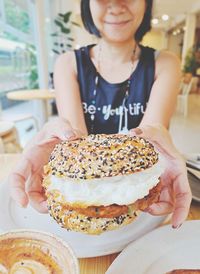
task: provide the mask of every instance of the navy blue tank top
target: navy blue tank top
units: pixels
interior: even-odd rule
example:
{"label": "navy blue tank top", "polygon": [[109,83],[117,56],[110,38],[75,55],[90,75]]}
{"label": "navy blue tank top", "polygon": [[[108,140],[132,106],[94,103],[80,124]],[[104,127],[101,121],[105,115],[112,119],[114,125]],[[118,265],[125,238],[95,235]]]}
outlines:
{"label": "navy blue tank top", "polygon": [[[78,75],[78,79],[82,104],[88,133],[100,133],[111,134],[120,132],[123,129],[129,130],[138,126],[140,123],[144,114],[149,98],[152,86],[154,81],[155,67],[154,49],[147,47],[141,46],[141,55],[138,63],[130,78],[130,86],[129,95],[126,100],[124,109],[122,106],[125,96],[128,79],[123,82],[115,84],[107,82],[100,74],[95,99],[95,104],[94,100],[95,78],[97,74],[96,69],[90,57],[90,49],[95,45],[88,45],[90,46],[83,47],[75,51]],[[94,113],[95,120],[92,121],[91,117]]]}

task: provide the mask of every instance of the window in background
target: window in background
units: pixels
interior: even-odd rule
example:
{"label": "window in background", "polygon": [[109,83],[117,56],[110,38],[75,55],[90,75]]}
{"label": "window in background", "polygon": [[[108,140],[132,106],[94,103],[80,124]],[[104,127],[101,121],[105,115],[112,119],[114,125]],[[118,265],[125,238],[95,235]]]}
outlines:
{"label": "window in background", "polygon": [[28,10],[28,4],[26,0],[8,0],[4,1],[4,8],[6,23],[14,28],[15,28],[25,33],[30,33],[30,20]]}
{"label": "window in background", "polygon": [[36,56],[36,51],[34,46],[33,29],[33,24],[31,20],[31,8],[29,7],[30,1],[28,0],[0,0],[0,98],[3,108],[6,108],[10,106],[11,102],[6,99],[6,93],[9,91],[23,89],[32,89],[38,87],[38,78]]}

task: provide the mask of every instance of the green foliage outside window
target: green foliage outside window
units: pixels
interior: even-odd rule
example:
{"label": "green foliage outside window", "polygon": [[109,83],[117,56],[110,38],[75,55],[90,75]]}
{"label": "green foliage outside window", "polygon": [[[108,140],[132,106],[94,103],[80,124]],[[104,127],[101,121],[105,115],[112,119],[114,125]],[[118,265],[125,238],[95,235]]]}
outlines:
{"label": "green foliage outside window", "polygon": [[71,20],[72,12],[68,12],[64,14],[60,13],[58,15],[54,21],[57,31],[51,34],[52,37],[54,37],[54,49],[52,49],[53,52],[59,55],[59,54],[63,53],[72,48],[72,45],[74,41],[74,39],[72,36],[71,31],[72,25],[78,26],[79,28],[79,24]]}
{"label": "green foliage outside window", "polygon": [[15,1],[11,0],[6,0],[5,2],[4,0],[6,18],[6,22],[13,27],[25,33],[29,33],[30,31],[30,25],[29,16],[27,12],[20,7],[21,6],[16,5]]}
{"label": "green foliage outside window", "polygon": [[29,89],[38,89],[39,87],[39,83],[38,74],[37,65],[36,50],[34,46],[32,45],[27,45],[26,49],[29,54],[30,62],[30,67],[28,72],[29,74]]}

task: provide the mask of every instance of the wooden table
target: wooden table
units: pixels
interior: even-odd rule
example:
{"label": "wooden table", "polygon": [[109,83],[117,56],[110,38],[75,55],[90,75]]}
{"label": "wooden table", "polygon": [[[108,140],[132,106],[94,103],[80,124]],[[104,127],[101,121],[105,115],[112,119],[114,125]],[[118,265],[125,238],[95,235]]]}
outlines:
{"label": "wooden table", "polygon": [[[113,254],[111,255],[103,256],[99,257],[82,259],[79,259],[80,267],[80,273],[83,274],[105,274],[105,272],[113,261],[117,256],[119,254]],[[9,173],[16,164],[18,161],[20,157],[20,155],[14,154],[0,154],[0,182],[6,178]],[[200,203],[193,202],[191,206],[190,213],[189,212],[188,220],[195,220],[200,219]]]}
{"label": "wooden table", "polygon": [[46,89],[35,89],[33,90],[17,90],[19,91],[8,92],[6,96],[7,96],[8,99],[13,100],[21,101],[40,100],[42,104],[42,123],[40,124],[44,124],[48,119],[48,107],[47,102],[49,99],[53,99],[55,98],[55,94],[54,90]]}
{"label": "wooden table", "polygon": [[55,98],[55,94],[54,90],[44,89],[37,89],[33,90],[22,90],[10,92],[7,93],[7,98],[11,100],[30,100],[37,99],[44,100],[51,99]]}

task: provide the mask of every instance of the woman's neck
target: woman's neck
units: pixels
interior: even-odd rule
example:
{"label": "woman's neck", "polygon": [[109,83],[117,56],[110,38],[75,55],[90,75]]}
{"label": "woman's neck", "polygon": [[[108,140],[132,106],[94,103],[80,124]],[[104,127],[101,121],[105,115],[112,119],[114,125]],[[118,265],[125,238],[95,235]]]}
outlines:
{"label": "woman's neck", "polygon": [[136,41],[132,40],[128,42],[124,43],[111,43],[107,41],[101,39],[98,45],[98,50],[102,51],[101,52],[101,57],[102,61],[106,59],[108,63],[110,61],[114,63],[118,63],[122,64],[125,63],[130,62],[131,59],[133,55],[133,52],[136,48],[136,52],[135,57],[137,56],[137,52]]}

